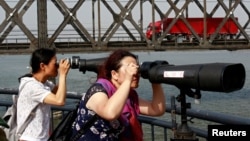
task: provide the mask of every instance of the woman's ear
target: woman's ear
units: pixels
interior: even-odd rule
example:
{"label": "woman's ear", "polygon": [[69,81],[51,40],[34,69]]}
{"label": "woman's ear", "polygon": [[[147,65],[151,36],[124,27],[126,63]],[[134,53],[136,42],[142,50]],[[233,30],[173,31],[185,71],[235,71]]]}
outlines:
{"label": "woman's ear", "polygon": [[113,79],[117,81],[118,79],[118,73],[114,70],[111,71],[111,76]]}
{"label": "woman's ear", "polygon": [[45,64],[44,63],[40,63],[40,69],[43,70],[45,69]]}

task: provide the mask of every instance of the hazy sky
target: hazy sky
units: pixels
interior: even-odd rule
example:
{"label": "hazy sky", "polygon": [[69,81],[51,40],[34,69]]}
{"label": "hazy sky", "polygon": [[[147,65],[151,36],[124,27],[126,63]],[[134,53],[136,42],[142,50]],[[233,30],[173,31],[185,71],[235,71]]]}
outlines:
{"label": "hazy sky", "polygon": [[[91,28],[92,24],[92,3],[90,0],[86,0],[78,11],[77,16],[81,23],[87,28]],[[48,29],[54,29],[59,26],[62,21],[63,21],[63,17],[59,10],[58,10],[50,0],[46,3],[48,4]],[[37,29],[37,9],[36,7],[37,5],[35,1],[28,10],[23,17],[23,23],[31,29]],[[101,4],[101,23],[103,28],[107,28],[113,21],[113,17],[111,13],[107,10],[108,9]],[[143,19],[144,23],[143,27],[146,28],[149,22],[152,21],[152,6],[147,0],[143,5]],[[189,17],[201,17],[204,15],[193,1],[189,6]],[[245,23],[248,18],[246,14],[239,5],[234,11],[234,15],[239,18],[240,23]],[[169,4],[164,0],[155,0],[156,5],[160,8],[164,14],[169,8]],[[135,22],[137,22],[140,20],[139,3],[137,3],[135,7],[132,11],[132,15]],[[210,14],[211,11],[218,2],[215,0],[207,0],[207,10]],[[107,1],[114,11],[118,14],[120,13],[120,10],[114,2],[110,0]],[[225,13],[221,6],[217,11],[214,16],[217,17],[224,17]],[[77,0],[64,0],[64,1],[68,7],[73,7]],[[0,24],[5,18],[5,11],[0,6]],[[5,0],[10,7],[14,7],[18,0]],[[243,3],[247,6],[245,7],[250,7],[250,1],[244,0]],[[178,3],[176,7],[181,8],[184,3],[183,1]],[[120,0],[121,4],[124,5],[128,2],[124,0]],[[176,15],[172,10],[170,16],[174,17]],[[156,13],[156,20],[160,19],[159,15]],[[126,21],[125,23],[129,26],[130,22]],[[95,5],[95,10],[97,11],[97,3]],[[224,3],[228,5],[228,0]],[[203,1],[199,2],[203,5]],[[97,18],[97,12],[96,13],[95,18]],[[96,27],[97,25],[97,20],[96,21]]]}

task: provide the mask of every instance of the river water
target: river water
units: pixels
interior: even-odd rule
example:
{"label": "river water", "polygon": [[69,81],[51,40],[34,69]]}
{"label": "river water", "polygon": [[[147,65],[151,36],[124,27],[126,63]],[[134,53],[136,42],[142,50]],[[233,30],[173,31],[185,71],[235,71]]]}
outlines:
{"label": "river water", "polygon": [[[198,108],[202,108],[210,110],[223,112],[250,117],[250,111],[249,107],[250,101],[250,88],[249,84],[250,82],[249,78],[250,70],[250,50],[246,50],[230,51],[223,50],[203,51],[192,50],[190,51],[174,51],[152,52],[132,52],[138,55],[140,62],[162,60],[166,61],[170,64],[172,64],[176,66],[181,65],[189,65],[194,64],[213,63],[217,62],[228,63],[241,63],[244,65],[246,72],[246,78],[244,86],[241,90],[229,93],[214,92],[204,91],[201,92],[202,97],[199,105],[191,104]],[[18,84],[17,78],[25,73],[29,72],[29,61],[30,55],[0,55],[0,88],[16,88]],[[93,72],[81,72],[77,69],[70,69],[67,82],[68,86],[68,91],[73,91],[83,93],[91,85],[90,81],[97,75]],[[57,54],[58,58],[63,58],[67,57],[78,56],[82,59],[89,59],[105,57],[110,53],[105,53],[89,53],[67,54]],[[150,84],[148,80],[141,78],[139,87],[137,90],[140,96],[150,100]],[[167,102],[170,100],[170,96],[174,95],[175,96],[179,95],[179,90],[175,86],[163,83],[164,88]],[[190,100],[193,103],[192,97]]]}
{"label": "river water", "polygon": [[[233,92],[227,93],[219,92],[201,91],[202,96],[200,100],[200,104],[195,104],[193,98],[187,97],[187,102],[190,102],[193,108],[223,113],[245,117],[250,117],[250,76],[249,78],[250,70],[250,50],[239,50],[235,51],[219,50],[192,50],[188,51],[168,51],[154,52],[150,51],[146,52],[142,51],[134,52],[133,53],[137,54],[140,62],[160,60],[166,61],[170,64],[177,66],[182,65],[212,63],[218,62],[225,63],[241,63],[245,66],[246,76],[245,83],[242,89]],[[29,72],[29,61],[30,55],[0,55],[0,88],[18,88],[18,83],[17,78],[25,73]],[[85,92],[87,88],[91,85],[91,81],[97,75],[93,72],[87,72],[85,73],[81,72],[77,69],[70,69],[67,81],[68,88],[67,86],[68,91],[83,93]],[[82,59],[88,59],[105,57],[110,53],[106,52],[107,53],[86,53],[64,54],[57,54],[58,58],[63,58],[67,57],[78,56]],[[149,81],[146,79],[141,78],[139,87],[137,90],[140,96],[146,99],[151,99],[151,89]],[[170,96],[179,96],[179,90],[175,86],[163,83],[166,99],[167,103],[170,103]],[[0,95],[2,101],[6,98]]]}

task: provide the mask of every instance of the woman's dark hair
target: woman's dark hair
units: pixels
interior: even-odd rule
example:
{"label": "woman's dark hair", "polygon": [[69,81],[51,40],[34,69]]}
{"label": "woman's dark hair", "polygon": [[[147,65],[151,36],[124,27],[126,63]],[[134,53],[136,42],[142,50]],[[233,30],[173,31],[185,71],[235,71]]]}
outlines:
{"label": "woman's dark hair", "polygon": [[113,70],[117,71],[121,66],[122,64],[120,63],[123,58],[126,57],[132,57],[136,59],[137,59],[137,56],[128,51],[119,49],[120,50],[117,50],[111,53],[107,59],[105,60],[104,64],[100,66],[98,74],[98,78],[104,78],[110,80],[111,78],[111,71]]}
{"label": "woman's dark hair", "polygon": [[52,58],[56,55],[56,51],[55,49],[47,48],[40,48],[36,50],[32,53],[32,55],[30,61],[30,66],[32,69],[32,73],[35,73],[39,71],[40,69],[40,63],[44,63],[44,64],[48,65]]}
{"label": "woman's dark hair", "polygon": [[19,82],[22,77],[32,77],[32,74],[38,72],[40,69],[40,63],[43,63],[47,65],[56,54],[56,50],[51,48],[39,48],[35,50],[32,54],[30,60],[31,73],[26,74],[18,78]]}

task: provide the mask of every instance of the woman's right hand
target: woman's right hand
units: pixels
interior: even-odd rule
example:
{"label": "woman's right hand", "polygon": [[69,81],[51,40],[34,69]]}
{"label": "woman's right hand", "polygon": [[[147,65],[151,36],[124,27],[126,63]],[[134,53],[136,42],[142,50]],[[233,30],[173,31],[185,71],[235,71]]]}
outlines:
{"label": "woman's right hand", "polygon": [[129,64],[125,66],[125,78],[129,78],[127,79],[132,80],[133,77],[137,75],[138,75],[139,67],[138,65],[133,63],[129,63]]}
{"label": "woman's right hand", "polygon": [[61,59],[59,63],[59,74],[62,75],[67,75],[70,68],[70,64],[68,59]]}

